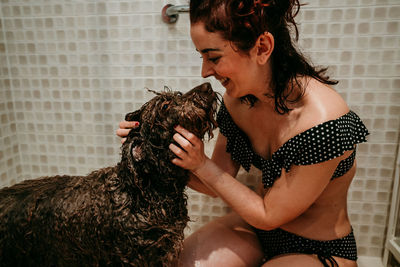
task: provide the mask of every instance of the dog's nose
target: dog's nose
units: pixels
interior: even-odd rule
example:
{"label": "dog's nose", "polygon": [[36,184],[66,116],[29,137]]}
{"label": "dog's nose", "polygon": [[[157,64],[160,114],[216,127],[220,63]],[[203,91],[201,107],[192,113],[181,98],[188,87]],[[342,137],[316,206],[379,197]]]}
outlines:
{"label": "dog's nose", "polygon": [[212,93],[213,91],[213,90],[210,83],[209,82],[205,82],[207,83],[204,83],[198,86],[191,90],[191,92],[195,92],[204,94],[208,95]]}
{"label": "dog's nose", "polygon": [[183,95],[187,97],[188,97],[194,94],[194,93],[199,94],[209,95],[213,93],[213,90],[210,83],[207,82],[195,87],[188,92]]}
{"label": "dog's nose", "polygon": [[199,87],[201,87],[201,91],[208,94],[212,93],[213,90],[212,89],[211,84],[207,82],[208,83],[204,83]]}

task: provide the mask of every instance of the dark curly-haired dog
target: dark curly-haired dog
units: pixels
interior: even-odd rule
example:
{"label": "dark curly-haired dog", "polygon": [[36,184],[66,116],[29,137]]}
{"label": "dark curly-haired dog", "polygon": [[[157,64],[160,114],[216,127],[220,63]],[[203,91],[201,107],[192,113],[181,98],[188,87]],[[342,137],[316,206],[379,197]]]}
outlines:
{"label": "dark curly-haired dog", "polygon": [[93,172],[86,176],[57,176],[25,181],[10,187],[0,190],[0,266],[170,266],[175,263],[182,246],[184,229],[189,219],[187,212],[187,198],[184,192],[188,179],[188,172],[172,164],[171,160],[175,155],[167,148],[172,141],[175,125],[181,125],[202,139],[206,132],[211,137],[216,124],[214,117],[217,106],[217,97],[210,84],[205,83],[184,94],[167,90],[158,94],[137,111],[127,114],[125,119],[139,121],[140,127],[130,132],[121,149],[123,158],[116,166],[101,169]]}

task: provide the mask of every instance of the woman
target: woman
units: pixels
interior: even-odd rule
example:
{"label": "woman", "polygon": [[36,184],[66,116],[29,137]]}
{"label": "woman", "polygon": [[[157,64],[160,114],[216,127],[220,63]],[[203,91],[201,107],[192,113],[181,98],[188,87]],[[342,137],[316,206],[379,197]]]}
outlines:
{"label": "woman", "polygon": [[[191,39],[203,58],[202,73],[203,78],[214,76],[226,89],[218,116],[220,131],[211,160],[205,155],[202,141],[178,125],[174,139],[181,147],[171,144],[170,149],[178,156],[172,162],[191,171],[192,175],[189,187],[209,195],[220,197],[232,208],[233,212],[206,225],[186,239],[180,262],[180,266],[322,266],[356,266],[357,252],[353,231],[347,214],[347,192],[356,171],[355,157],[356,144],[364,142],[368,131],[355,113],[350,110],[342,98],[328,85],[337,84],[324,74],[326,70],[313,67],[294,47],[290,35],[290,28],[298,36],[294,18],[300,7],[298,0],[263,1],[258,0],[190,0]],[[263,172],[258,192],[254,192],[234,179],[241,165],[248,171],[252,164]],[[124,137],[133,125],[128,122],[122,122],[117,134]]]}

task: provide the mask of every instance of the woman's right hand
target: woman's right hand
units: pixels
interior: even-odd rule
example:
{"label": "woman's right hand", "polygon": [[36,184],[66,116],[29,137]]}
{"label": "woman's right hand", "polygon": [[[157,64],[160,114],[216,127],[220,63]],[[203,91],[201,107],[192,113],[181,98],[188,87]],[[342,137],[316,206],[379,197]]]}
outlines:
{"label": "woman's right hand", "polygon": [[131,129],[138,127],[139,123],[140,122],[134,121],[124,121],[126,120],[119,122],[119,128],[116,132],[117,136],[121,137],[121,143],[123,143],[126,141],[126,137],[129,133]]}

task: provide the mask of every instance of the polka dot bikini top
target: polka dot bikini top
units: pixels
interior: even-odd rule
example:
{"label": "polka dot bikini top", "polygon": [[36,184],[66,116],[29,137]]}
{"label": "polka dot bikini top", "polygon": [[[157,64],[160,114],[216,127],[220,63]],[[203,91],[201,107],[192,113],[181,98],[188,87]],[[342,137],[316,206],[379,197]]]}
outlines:
{"label": "polka dot bikini top", "polygon": [[293,137],[283,144],[277,151],[273,153],[271,159],[266,160],[253,151],[251,143],[246,134],[236,125],[222,101],[220,109],[217,115],[217,121],[221,132],[227,139],[227,144],[226,151],[231,154],[231,158],[242,166],[246,171],[250,171],[250,166],[253,165],[262,171],[262,180],[265,188],[271,187],[276,179],[280,177],[282,168],[286,169],[286,172],[290,171],[291,165],[309,165],[318,163],[333,159],[344,154],[345,151],[354,150],[350,156],[340,162],[331,179],[339,177],[345,174],[353,165],[355,157],[355,145],[366,141],[366,136],[369,134],[367,129],[358,116],[352,111],[336,119],[325,122],[315,126]]}

